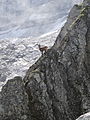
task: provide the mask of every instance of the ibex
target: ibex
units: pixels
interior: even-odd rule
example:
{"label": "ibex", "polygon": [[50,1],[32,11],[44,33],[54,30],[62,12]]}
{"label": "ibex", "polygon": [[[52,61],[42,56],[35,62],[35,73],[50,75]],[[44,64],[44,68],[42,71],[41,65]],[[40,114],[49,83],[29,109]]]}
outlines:
{"label": "ibex", "polygon": [[48,47],[46,46],[41,47],[41,46],[39,43],[38,45],[39,49],[43,56],[44,51],[46,54]]}

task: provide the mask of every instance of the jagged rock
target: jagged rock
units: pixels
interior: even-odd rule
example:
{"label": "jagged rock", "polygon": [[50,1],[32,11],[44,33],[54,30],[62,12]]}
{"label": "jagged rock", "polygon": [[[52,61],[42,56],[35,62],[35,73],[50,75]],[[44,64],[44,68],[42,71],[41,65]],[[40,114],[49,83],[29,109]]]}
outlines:
{"label": "jagged rock", "polygon": [[90,0],[84,0],[83,4],[84,3],[83,5],[88,6],[90,6]]}
{"label": "jagged rock", "polygon": [[68,20],[66,24],[62,29],[53,47],[32,66],[29,69],[24,79],[25,85],[29,99],[29,105],[32,116],[35,120],[74,120],[82,114],[90,111],[90,59],[90,9],[90,5],[88,1],[89,0],[85,0],[83,4],[78,6],[79,5],[75,5],[71,11],[69,15]]}
{"label": "jagged rock", "polygon": [[35,64],[30,67],[26,74],[26,75],[22,81],[20,77],[19,78],[15,78],[7,82],[8,83],[4,86],[0,95],[0,114],[1,120],[30,120],[32,117],[32,120],[74,120],[84,113],[89,112],[90,112],[90,4],[89,0],[84,0],[84,3],[81,5],[75,5],[72,9],[69,15],[67,22],[63,28],[58,36],[56,41],[53,47],[46,52]]}
{"label": "jagged rock", "polygon": [[30,117],[29,109],[28,104],[28,97],[26,92],[25,91],[24,84],[21,77],[16,77],[13,79],[8,81],[6,85],[3,88],[1,93],[0,94],[0,120],[31,120]]}

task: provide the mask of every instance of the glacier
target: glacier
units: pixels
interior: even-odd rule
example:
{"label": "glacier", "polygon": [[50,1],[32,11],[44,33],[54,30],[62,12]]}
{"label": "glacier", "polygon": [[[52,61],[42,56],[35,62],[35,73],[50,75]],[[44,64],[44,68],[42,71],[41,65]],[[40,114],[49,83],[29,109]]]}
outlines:
{"label": "glacier", "polygon": [[62,0],[27,0],[23,0],[23,3],[22,0],[0,0],[0,38],[12,38],[19,37],[23,38],[30,37],[37,37],[43,34],[45,34],[52,31],[52,30],[56,30],[60,28],[62,21],[65,21],[67,17],[69,11],[72,6],[77,3],[80,3],[82,0]]}

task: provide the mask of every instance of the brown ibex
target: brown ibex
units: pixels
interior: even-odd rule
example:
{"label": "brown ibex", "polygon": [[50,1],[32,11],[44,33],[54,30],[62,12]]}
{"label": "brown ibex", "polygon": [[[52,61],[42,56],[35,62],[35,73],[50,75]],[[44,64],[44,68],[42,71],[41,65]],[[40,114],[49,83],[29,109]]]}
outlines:
{"label": "brown ibex", "polygon": [[38,44],[39,49],[43,56],[44,51],[46,53],[48,49],[48,47],[46,46],[41,47],[41,46],[42,45]]}

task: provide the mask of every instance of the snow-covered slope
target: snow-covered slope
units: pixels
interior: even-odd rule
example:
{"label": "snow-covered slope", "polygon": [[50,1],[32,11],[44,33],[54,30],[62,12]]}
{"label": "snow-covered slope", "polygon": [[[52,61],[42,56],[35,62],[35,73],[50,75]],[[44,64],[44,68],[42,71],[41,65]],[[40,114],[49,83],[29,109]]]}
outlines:
{"label": "snow-covered slope", "polygon": [[9,37],[7,38],[14,37],[12,38],[19,37],[31,37],[29,36],[36,37],[46,33],[50,32],[54,30],[56,30],[60,28],[62,22],[65,21],[67,16],[68,12],[72,6],[76,3],[78,3],[82,1],[83,0],[22,0],[0,0],[0,38],[4,38]]}

